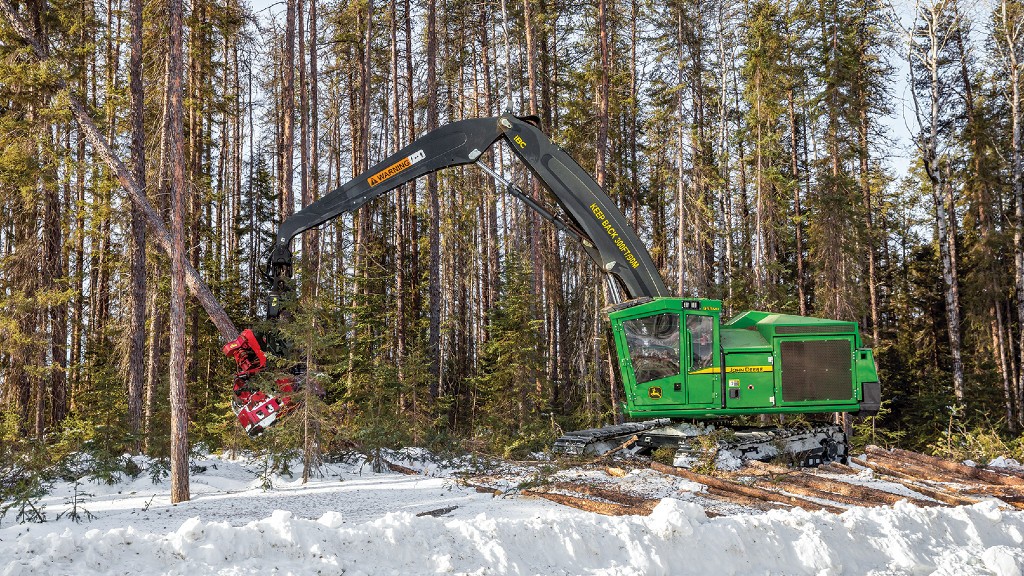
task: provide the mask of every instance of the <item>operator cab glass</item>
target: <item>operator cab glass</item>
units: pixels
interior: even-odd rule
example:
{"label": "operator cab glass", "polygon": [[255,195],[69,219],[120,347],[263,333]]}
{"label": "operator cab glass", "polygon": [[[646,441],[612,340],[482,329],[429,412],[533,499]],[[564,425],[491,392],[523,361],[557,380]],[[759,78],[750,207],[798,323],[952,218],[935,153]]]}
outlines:
{"label": "operator cab glass", "polygon": [[680,374],[680,346],[679,315],[675,313],[664,313],[625,321],[622,324],[632,365],[637,383],[644,383]]}
{"label": "operator cab glass", "polygon": [[714,320],[713,316],[687,314],[686,325],[690,337],[691,349],[691,355],[689,369],[690,373],[711,368],[714,362]]}

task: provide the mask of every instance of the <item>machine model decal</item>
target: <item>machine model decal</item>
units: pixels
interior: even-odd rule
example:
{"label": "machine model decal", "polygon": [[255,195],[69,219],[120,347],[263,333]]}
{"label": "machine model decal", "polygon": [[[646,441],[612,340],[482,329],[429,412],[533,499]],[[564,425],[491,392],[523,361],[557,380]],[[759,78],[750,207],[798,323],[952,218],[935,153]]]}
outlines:
{"label": "machine model decal", "polygon": [[[730,366],[726,367],[726,373],[758,373],[773,372],[773,366],[769,365],[763,365],[761,366]],[[695,371],[687,372],[690,374],[717,374],[721,372],[721,370],[718,366]]]}
{"label": "machine model decal", "polygon": [[425,151],[420,150],[382,170],[367,179],[369,186],[374,186],[400,173],[425,158]]}
{"label": "machine model decal", "polygon": [[632,252],[606,217],[601,209],[596,202],[590,205],[591,210],[601,223],[603,227],[625,258],[627,262],[633,269],[637,268],[641,265]]}

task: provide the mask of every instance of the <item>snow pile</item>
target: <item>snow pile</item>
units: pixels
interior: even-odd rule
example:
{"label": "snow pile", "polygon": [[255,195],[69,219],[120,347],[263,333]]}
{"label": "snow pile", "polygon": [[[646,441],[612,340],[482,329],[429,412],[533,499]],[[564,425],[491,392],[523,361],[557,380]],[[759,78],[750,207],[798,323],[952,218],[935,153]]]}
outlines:
{"label": "snow pile", "polygon": [[240,526],[189,518],[174,532],[162,534],[137,530],[131,526],[102,530],[66,526],[60,531],[24,534],[12,539],[8,529],[0,546],[0,573],[11,576],[25,574],[246,574],[267,572],[285,574],[419,574],[444,573],[489,574],[751,574],[978,574],[1019,575],[1024,564],[1024,515],[1003,513],[990,503],[955,509],[921,509],[908,505],[879,509],[854,509],[840,515],[794,511],[708,519],[698,505],[665,498],[650,517],[605,517],[555,508],[528,519],[504,518],[498,509],[466,519],[419,517],[409,513],[389,513],[376,520],[351,527],[343,527],[343,513],[328,511],[317,520],[300,519],[288,511],[275,510],[269,517]]}
{"label": "snow pile", "polygon": [[[1001,511],[993,501],[960,508],[917,508],[906,503],[884,508],[853,508],[840,515],[796,510],[708,518],[700,505],[686,500],[701,486],[640,470],[621,478],[622,487],[650,494],[668,495],[649,516],[603,517],[537,499],[493,497],[456,484],[452,478],[373,473],[359,463],[330,467],[325,477],[304,485],[294,479],[274,478],[274,489],[265,492],[244,463],[210,458],[204,472],[193,477],[194,500],[174,506],[167,501],[167,485],[140,479],[109,487],[87,486],[96,495],[85,504],[98,518],[83,525],[64,520],[37,525],[0,524],[0,576],[47,574],[129,574],[136,576],[159,574],[401,574],[739,574],[870,574],[1021,575],[1024,570],[1024,512]],[[63,509],[59,493],[47,505],[52,514]],[[597,480],[598,471],[563,472]],[[430,471],[441,475],[446,467],[438,465]]]}
{"label": "snow pile", "polygon": [[1011,458],[1007,458],[1002,455],[987,463],[989,467],[1016,469],[1022,469],[1021,463],[1016,460]]}

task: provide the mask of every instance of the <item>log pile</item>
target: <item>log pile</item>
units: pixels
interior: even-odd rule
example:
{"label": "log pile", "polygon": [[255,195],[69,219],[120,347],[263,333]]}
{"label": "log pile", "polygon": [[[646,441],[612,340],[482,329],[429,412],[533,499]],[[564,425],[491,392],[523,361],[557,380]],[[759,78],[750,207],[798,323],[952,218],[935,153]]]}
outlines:
{"label": "log pile", "polygon": [[[798,507],[808,511],[842,512],[850,507],[870,507],[891,506],[903,500],[918,507],[964,506],[975,504],[985,499],[997,498],[1001,506],[1024,510],[1024,473],[1000,468],[972,466],[910,451],[869,446],[864,457],[851,459],[848,464],[828,463],[814,469],[796,469],[755,461],[750,462],[740,471],[711,476],[655,462],[650,463],[649,468],[660,475],[686,479],[704,486],[698,494],[699,499],[764,511]],[[602,484],[558,481],[518,492],[522,496],[543,498],[559,504],[605,515],[649,515],[659,501],[644,495],[630,494],[615,487],[614,480],[628,475],[626,469],[604,465],[597,467],[608,475],[608,482]],[[706,510],[708,517],[719,516],[717,512]],[[480,491],[493,489],[470,484]],[[882,480],[870,486],[864,483],[871,480]]]}
{"label": "log pile", "polygon": [[[920,507],[973,505],[985,498],[998,498],[1003,505],[1024,510],[1024,474],[999,468],[976,467],[901,449],[887,450],[871,445],[865,457],[851,460],[851,464],[864,467],[860,469],[845,464],[829,463],[816,469],[798,470],[760,462],[748,462],[746,468],[732,478],[708,476],[658,463],[651,463],[652,470],[703,484],[709,497],[757,509],[800,507],[810,511],[818,510],[841,512],[844,506],[876,507],[893,505],[903,500]],[[912,494],[894,492],[861,484],[853,478],[859,477],[866,467],[875,478],[906,487]]]}

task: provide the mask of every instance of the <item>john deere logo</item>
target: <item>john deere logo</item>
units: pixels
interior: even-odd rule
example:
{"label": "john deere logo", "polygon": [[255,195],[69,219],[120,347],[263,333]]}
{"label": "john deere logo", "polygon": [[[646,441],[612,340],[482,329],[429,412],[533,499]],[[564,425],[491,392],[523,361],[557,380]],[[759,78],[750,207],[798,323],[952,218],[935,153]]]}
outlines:
{"label": "john deere logo", "polygon": [[662,396],[662,389],[659,387],[651,387],[649,390],[649,397],[653,399],[660,399]]}

